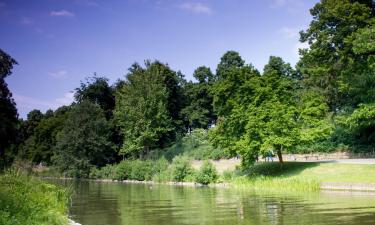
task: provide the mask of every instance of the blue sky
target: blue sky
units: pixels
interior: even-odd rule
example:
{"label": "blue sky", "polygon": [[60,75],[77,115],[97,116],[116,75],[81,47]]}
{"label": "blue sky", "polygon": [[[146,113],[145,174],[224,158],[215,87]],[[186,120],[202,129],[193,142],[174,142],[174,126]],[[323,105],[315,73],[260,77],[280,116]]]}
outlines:
{"label": "blue sky", "polygon": [[280,56],[293,65],[298,61],[297,48],[304,46],[298,42],[298,31],[307,27],[311,19],[309,9],[318,1],[308,0],[121,0],[23,0],[0,0],[0,24],[2,32],[0,36],[0,47],[20,63],[14,69],[7,81],[15,99],[20,116],[24,118],[29,111],[35,108],[45,111],[50,108],[55,109],[61,105],[71,103],[73,95],[71,91],[79,86],[80,81],[96,72],[99,75],[108,77],[111,83],[124,76],[132,63],[137,62],[141,63],[146,59],[157,59],[170,65],[172,69],[181,71],[190,80],[194,69],[202,65],[209,66],[214,71],[222,55],[229,50],[238,51],[245,61],[262,70],[270,55]]}

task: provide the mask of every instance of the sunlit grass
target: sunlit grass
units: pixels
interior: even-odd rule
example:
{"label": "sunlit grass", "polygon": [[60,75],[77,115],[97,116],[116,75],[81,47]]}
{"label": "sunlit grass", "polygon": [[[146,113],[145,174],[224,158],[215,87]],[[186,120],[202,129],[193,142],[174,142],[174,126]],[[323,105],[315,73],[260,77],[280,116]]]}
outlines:
{"label": "sunlit grass", "polygon": [[234,176],[229,182],[233,184],[234,187],[251,189],[259,191],[269,190],[270,191],[319,191],[321,182],[339,182],[362,183],[375,183],[375,165],[350,164],[328,163],[291,162],[287,162],[282,166],[276,162],[271,163],[259,163],[248,169]]}
{"label": "sunlit grass", "polygon": [[0,175],[0,224],[5,225],[21,225],[25,224],[32,225],[63,225],[68,224],[67,213],[68,191],[51,184],[46,183],[37,178],[30,177],[21,173],[10,171]]}

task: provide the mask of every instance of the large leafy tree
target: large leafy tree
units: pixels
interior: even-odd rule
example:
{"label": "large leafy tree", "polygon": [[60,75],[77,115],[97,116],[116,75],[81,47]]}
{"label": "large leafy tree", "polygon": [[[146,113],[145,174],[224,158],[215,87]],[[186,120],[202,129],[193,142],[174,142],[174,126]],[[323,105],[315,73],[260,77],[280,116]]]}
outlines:
{"label": "large leafy tree", "polygon": [[135,63],[130,69],[125,83],[116,94],[116,107],[114,112],[117,123],[120,127],[124,140],[123,146],[120,152],[123,154],[131,154],[141,156],[148,153],[151,148],[160,146],[160,140],[174,131],[174,127],[172,123],[172,117],[168,109],[168,100],[170,96],[165,83],[164,70],[158,62],[154,63],[147,61],[144,68]]}
{"label": "large leafy tree", "polygon": [[[277,154],[280,161],[282,163],[282,153],[294,150],[300,141],[309,142],[325,137],[330,134],[330,127],[325,123],[319,123],[325,118],[328,108],[321,98],[314,100],[315,97],[320,97],[312,92],[301,94],[297,73],[286,63],[279,57],[271,56],[269,62],[264,68],[264,72],[262,76],[255,70],[248,66],[236,67],[226,70],[228,74],[223,74],[225,78],[219,79],[213,88],[214,96],[220,96],[225,99],[225,104],[216,105],[219,117],[217,125],[211,134],[215,144],[241,155],[244,165],[250,165],[257,159],[259,155],[263,155],[272,150]],[[229,89],[231,95],[226,95]]]}
{"label": "large leafy tree", "polygon": [[310,11],[313,19],[309,27],[306,31],[301,32],[301,41],[309,43],[310,47],[300,52],[302,57],[298,67],[301,71],[307,86],[319,88],[324,94],[331,111],[336,113],[348,106],[356,106],[361,98],[367,98],[368,94],[366,90],[374,84],[374,76],[366,72],[366,65],[367,59],[370,55],[355,53],[355,43],[353,40],[359,41],[361,34],[356,36],[355,33],[365,28],[371,27],[371,20],[374,12],[373,1],[331,0],[322,0],[313,7]]}
{"label": "large leafy tree", "polygon": [[249,145],[241,145],[240,141],[246,130],[247,119],[246,112],[248,106],[251,102],[255,101],[255,97],[254,93],[260,88],[260,73],[250,65],[245,65],[243,60],[239,57],[238,53],[230,51],[223,56],[218,66],[217,71],[220,75],[211,88],[211,93],[213,97],[214,110],[217,114],[218,118],[215,128],[210,132],[213,143],[216,147],[221,147],[234,154],[240,153],[244,158],[255,160],[257,153],[249,153]]}
{"label": "large leafy tree", "polygon": [[75,105],[74,105],[69,113],[61,131],[57,134],[56,147],[55,145],[56,154],[54,158],[54,162],[59,169],[68,173],[73,176],[80,177],[87,177],[92,166],[103,166],[112,161],[115,152],[114,151],[113,145],[110,141],[110,127],[106,119],[103,111],[99,106],[88,101],[84,101]]}
{"label": "large leafy tree", "polygon": [[272,150],[276,152],[281,163],[283,162],[282,157],[282,153],[292,149],[297,143],[299,139],[299,125],[297,121],[298,115],[298,111],[296,106],[295,83],[292,74],[294,74],[293,70],[281,58],[271,56],[268,64],[265,66],[263,75],[260,80],[261,86],[255,89],[253,94],[255,98],[250,103],[245,111],[245,115],[247,119],[246,129],[240,141],[241,146],[248,146],[248,151],[252,153],[251,156],[247,154],[246,148],[240,150],[244,156],[245,163],[251,163],[255,155],[264,154],[268,151]]}
{"label": "large leafy tree", "polygon": [[[0,167],[1,167],[9,163],[11,157],[7,157],[6,151],[9,150],[10,145],[14,142],[17,133],[18,115],[16,105],[8,88],[5,78],[9,76],[13,67],[17,62],[10,56],[7,53],[0,49]],[[15,153],[9,153],[10,156]]]}

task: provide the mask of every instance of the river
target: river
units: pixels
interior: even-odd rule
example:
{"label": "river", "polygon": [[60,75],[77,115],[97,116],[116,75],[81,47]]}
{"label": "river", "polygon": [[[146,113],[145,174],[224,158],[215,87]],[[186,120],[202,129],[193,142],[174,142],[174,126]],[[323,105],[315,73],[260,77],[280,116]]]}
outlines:
{"label": "river", "polygon": [[287,194],[256,193],[249,191],[220,188],[171,186],[165,185],[108,183],[81,181],[61,180],[56,182],[62,185],[71,187],[74,192],[70,208],[70,215],[73,220],[84,225],[205,225],[228,225],[239,224],[243,225],[280,224],[317,224],[321,225],[328,224],[356,224],[360,225],[375,224],[375,193],[343,192],[330,192]]}

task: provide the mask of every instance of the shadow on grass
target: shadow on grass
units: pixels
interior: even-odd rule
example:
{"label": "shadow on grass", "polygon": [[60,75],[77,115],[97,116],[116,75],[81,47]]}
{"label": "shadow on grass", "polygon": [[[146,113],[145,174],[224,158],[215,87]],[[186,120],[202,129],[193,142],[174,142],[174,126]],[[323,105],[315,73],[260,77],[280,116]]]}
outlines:
{"label": "shadow on grass", "polygon": [[283,166],[278,162],[259,162],[261,163],[257,163],[251,167],[246,169],[243,171],[244,175],[253,176],[261,176],[278,177],[282,176],[284,177],[288,177],[297,175],[303,171],[303,170],[318,166],[319,166],[320,162],[284,162]]}

